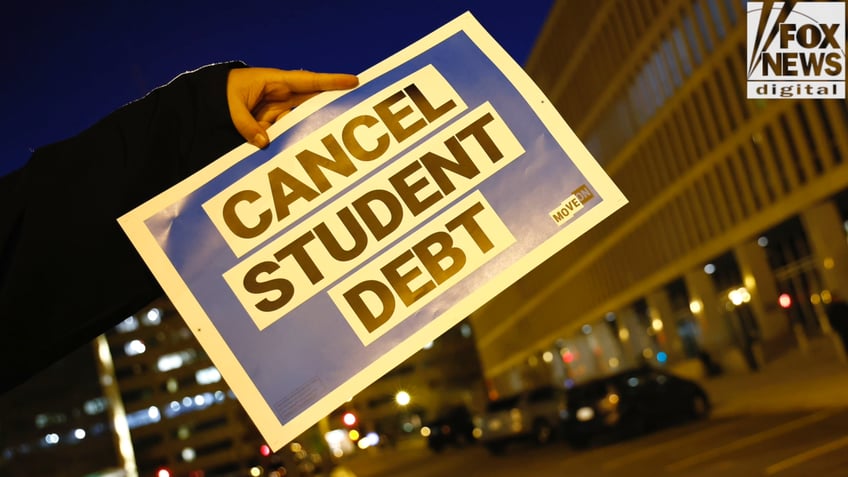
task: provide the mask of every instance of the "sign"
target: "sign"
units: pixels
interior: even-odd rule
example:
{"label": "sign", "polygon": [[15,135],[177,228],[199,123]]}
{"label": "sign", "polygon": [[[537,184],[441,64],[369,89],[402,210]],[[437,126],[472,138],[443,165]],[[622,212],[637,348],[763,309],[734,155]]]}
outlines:
{"label": "sign", "polygon": [[845,98],[846,35],[845,26],[846,17],[844,1],[818,2],[793,0],[784,2],[747,2],[748,98],[816,98],[820,99]]}
{"label": "sign", "polygon": [[468,12],[360,75],[360,85],[352,91],[322,93],[291,112],[269,129],[271,144],[263,151],[245,143],[192,176],[120,218],[119,222],[267,441],[277,450],[624,204],[626,200],[527,75],[485,31]]}

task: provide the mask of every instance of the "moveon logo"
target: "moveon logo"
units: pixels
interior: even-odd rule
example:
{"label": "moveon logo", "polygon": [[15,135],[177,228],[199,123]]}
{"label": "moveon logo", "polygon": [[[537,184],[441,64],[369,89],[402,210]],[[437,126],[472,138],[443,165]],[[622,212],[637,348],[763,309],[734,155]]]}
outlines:
{"label": "moveon logo", "polygon": [[793,0],[784,2],[748,2],[747,17],[748,84],[747,98],[845,98],[845,68],[846,64],[845,41],[845,1],[818,2]]}

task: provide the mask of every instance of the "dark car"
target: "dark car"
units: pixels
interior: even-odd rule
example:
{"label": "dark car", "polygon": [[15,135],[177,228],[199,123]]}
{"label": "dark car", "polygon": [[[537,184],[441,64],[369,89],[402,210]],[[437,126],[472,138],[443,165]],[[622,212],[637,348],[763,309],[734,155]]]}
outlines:
{"label": "dark car", "polygon": [[710,403],[706,392],[695,382],[652,367],[642,367],[618,373],[573,386],[568,393],[568,418],[566,424],[566,438],[574,447],[585,447],[595,437],[601,435],[630,435],[642,433],[683,421],[703,418],[709,413]]}
{"label": "dark car", "polygon": [[475,438],[473,434],[474,428],[471,414],[465,406],[458,406],[450,409],[433,421],[429,423],[422,429],[422,433],[427,439],[428,447],[433,451],[438,452],[442,450],[447,446],[463,447],[474,442]]}

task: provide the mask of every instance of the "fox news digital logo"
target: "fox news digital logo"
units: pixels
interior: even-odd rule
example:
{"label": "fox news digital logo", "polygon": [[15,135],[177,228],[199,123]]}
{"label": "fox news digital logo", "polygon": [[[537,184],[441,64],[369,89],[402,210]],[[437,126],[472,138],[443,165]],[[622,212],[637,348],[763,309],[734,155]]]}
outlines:
{"label": "fox news digital logo", "polygon": [[822,99],[845,98],[845,68],[846,64],[845,43],[845,1],[819,2],[770,2],[748,2],[747,17],[748,84],[747,98],[817,98]]}

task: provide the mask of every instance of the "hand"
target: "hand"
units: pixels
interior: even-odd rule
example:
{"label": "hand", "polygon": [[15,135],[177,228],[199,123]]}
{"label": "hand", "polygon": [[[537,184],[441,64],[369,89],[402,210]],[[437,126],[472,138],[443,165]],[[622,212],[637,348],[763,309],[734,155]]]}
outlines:
{"label": "hand", "polygon": [[227,87],[227,97],[230,113],[234,125],[245,140],[258,147],[263,148],[270,144],[266,129],[295,107],[322,91],[348,89],[357,86],[358,80],[357,76],[346,74],[318,73],[301,70],[288,71],[271,68],[236,68],[229,72]]}

